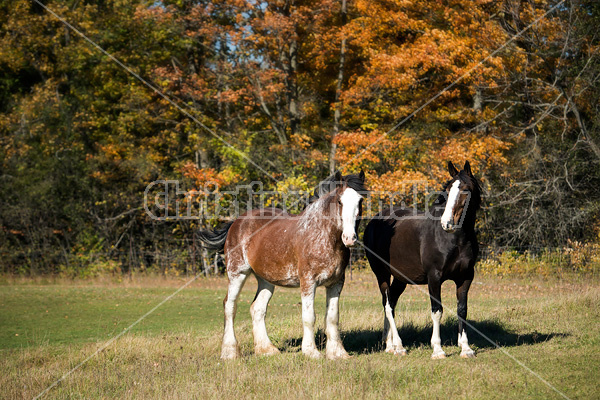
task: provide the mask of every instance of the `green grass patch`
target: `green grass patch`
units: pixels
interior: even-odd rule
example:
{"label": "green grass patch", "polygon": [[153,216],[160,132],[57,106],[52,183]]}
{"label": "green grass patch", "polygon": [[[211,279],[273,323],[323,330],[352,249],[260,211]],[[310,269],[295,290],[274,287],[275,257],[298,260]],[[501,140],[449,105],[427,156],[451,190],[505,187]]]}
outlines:
{"label": "green grass patch", "polygon": [[[441,333],[447,360],[431,360],[429,302],[425,287],[409,287],[401,298],[397,311],[401,337],[409,352],[404,358],[382,353],[381,333],[383,314],[375,279],[369,274],[356,271],[342,293],[340,320],[344,344],[353,357],[345,361],[309,360],[300,353],[302,331],[299,290],[276,289],[268,311],[267,328],[272,341],[283,353],[272,357],[253,356],[249,309],[256,285],[252,277],[241,294],[235,328],[244,356],[239,360],[225,363],[219,359],[222,330],[222,301],[226,291],[226,280],[221,278],[199,279],[172,298],[47,393],[47,398],[278,398],[344,398],[348,397],[373,398],[561,398],[559,394],[543,382],[540,377],[570,398],[593,398],[597,396],[597,376],[600,369],[600,284],[593,280],[523,279],[481,278],[471,288],[468,319],[485,337],[470,329],[469,338],[477,353],[476,359],[466,360],[459,358],[454,288],[450,281],[443,286],[444,315]],[[134,283],[59,281],[42,284],[23,281],[0,285],[0,350],[3,360],[0,367],[0,398],[32,398],[177,290],[185,281],[140,280]],[[319,289],[317,296],[317,344],[323,348],[324,289]]]}

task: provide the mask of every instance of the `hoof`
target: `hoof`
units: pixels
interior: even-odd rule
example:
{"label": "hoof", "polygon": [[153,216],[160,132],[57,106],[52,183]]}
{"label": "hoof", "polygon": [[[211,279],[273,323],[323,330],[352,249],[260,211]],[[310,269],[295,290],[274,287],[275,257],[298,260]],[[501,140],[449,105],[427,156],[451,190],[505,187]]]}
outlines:
{"label": "hoof", "polygon": [[343,346],[341,342],[335,341],[328,341],[327,344],[325,354],[326,352],[326,358],[330,360],[345,359],[351,358],[350,356],[346,351]]}
{"label": "hoof", "polygon": [[446,358],[446,356],[445,352],[441,351],[442,352],[433,353],[431,357],[433,359],[442,359]]}
{"label": "hoof", "polygon": [[233,347],[231,346],[227,346],[229,347],[223,347],[222,350],[221,355],[221,359],[226,360],[230,360],[238,358],[242,355],[241,354],[238,347],[237,346]]}
{"label": "hoof", "polygon": [[275,355],[280,353],[279,348],[278,350],[275,346],[271,345],[272,346],[256,347],[255,348],[255,353],[256,355],[267,356]]}
{"label": "hoof", "polygon": [[386,349],[386,353],[388,353],[399,356],[403,356],[407,355],[407,353],[406,349],[402,348],[394,348],[390,349]]}
{"label": "hoof", "polygon": [[322,356],[320,352],[316,349],[315,348],[311,348],[309,349],[304,349],[302,350],[303,354],[313,359],[318,359],[322,358]]}
{"label": "hoof", "polygon": [[470,350],[466,351],[462,351],[460,355],[460,357],[465,358],[475,358],[475,354],[473,350]]}
{"label": "hoof", "polygon": [[340,351],[327,353],[326,358],[327,356],[327,359],[331,360],[348,359],[352,357],[344,350]]}

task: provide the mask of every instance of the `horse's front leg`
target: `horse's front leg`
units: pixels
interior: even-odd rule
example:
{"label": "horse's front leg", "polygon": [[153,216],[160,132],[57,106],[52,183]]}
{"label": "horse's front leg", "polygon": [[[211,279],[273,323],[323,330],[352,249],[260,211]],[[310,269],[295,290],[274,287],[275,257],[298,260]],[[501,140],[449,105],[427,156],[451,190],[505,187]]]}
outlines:
{"label": "horse's front leg", "polygon": [[469,289],[472,281],[470,278],[461,282],[456,282],[457,307],[458,325],[458,344],[461,348],[461,352],[460,356],[464,358],[470,358],[475,357],[474,351],[470,348],[465,328],[467,315],[467,298]]}
{"label": "horse's front leg", "polygon": [[321,354],[316,347],[314,331],[315,320],[314,301],[316,289],[316,285],[314,282],[306,283],[301,282],[302,312],[302,317],[304,330],[302,344],[302,352],[306,355],[312,358],[322,358]]}
{"label": "horse's front leg", "polygon": [[339,297],[343,288],[344,280],[343,277],[338,283],[326,288],[326,302],[325,329],[327,337],[326,350],[326,355],[328,359],[346,359],[350,357],[344,348],[340,337],[339,328]]}
{"label": "horse's front leg", "polygon": [[431,345],[433,349],[432,359],[441,359],[447,357],[441,346],[440,328],[443,312],[443,308],[441,302],[441,283],[438,279],[430,277],[428,285],[431,304],[431,314],[433,325],[433,329],[431,341]]}

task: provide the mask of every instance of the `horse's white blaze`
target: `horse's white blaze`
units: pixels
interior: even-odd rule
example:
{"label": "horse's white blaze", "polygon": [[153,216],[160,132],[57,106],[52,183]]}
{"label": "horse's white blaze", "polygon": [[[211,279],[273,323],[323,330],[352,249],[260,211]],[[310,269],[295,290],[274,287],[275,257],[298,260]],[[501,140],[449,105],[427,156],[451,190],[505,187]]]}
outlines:
{"label": "horse's white blaze", "polygon": [[441,224],[444,229],[448,229],[451,227],[452,223],[453,210],[458,200],[460,189],[459,191],[460,181],[456,180],[452,185],[449,194],[445,209],[443,214],[441,218]]}
{"label": "horse's white blaze", "polygon": [[433,350],[432,358],[445,358],[445,353],[441,346],[440,327],[440,323],[442,316],[442,311],[436,311],[434,314],[432,311],[431,315],[433,323],[433,331],[431,341],[431,343]]}
{"label": "horse's white blaze", "polygon": [[343,243],[347,246],[353,245],[356,239],[355,228],[356,217],[358,216],[359,204],[362,197],[358,192],[351,188],[346,188],[344,192],[340,197],[340,200],[342,204],[342,231],[343,229],[342,237]]}

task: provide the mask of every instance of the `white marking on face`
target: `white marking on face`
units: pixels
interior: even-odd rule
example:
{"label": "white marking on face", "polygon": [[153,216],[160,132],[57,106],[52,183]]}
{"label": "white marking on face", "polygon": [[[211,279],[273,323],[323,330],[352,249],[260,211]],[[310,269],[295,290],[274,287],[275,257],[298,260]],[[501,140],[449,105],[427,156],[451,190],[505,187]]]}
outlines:
{"label": "white marking on face", "polygon": [[340,197],[340,201],[342,205],[342,241],[347,246],[353,246],[356,240],[355,225],[357,215],[358,217],[359,208],[359,204],[362,197],[358,192],[353,189],[348,187]]}
{"label": "white marking on face", "polygon": [[446,231],[451,231],[453,228],[453,210],[458,200],[460,191],[459,187],[461,182],[457,179],[452,185],[449,193],[448,198],[444,212],[441,218],[441,222],[442,228]]}

